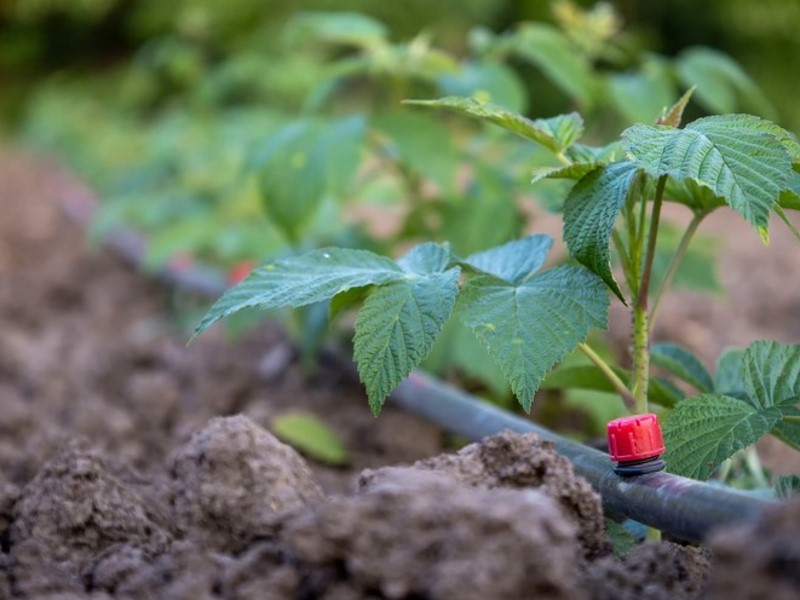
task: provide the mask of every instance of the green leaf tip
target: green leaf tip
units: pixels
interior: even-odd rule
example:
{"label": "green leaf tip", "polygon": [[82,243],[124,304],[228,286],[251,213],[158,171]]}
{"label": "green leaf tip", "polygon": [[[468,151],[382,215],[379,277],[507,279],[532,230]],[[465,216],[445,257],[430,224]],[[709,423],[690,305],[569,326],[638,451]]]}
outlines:
{"label": "green leaf tip", "polygon": [[433,100],[404,100],[405,104],[427,107],[443,108],[498,125],[520,136],[540,144],[555,153],[563,152],[577,141],[584,131],[583,118],[575,112],[544,119],[531,119],[496,105],[482,102],[470,97],[451,96]]}
{"label": "green leaf tip", "polygon": [[626,303],[622,293],[611,271],[610,239],[618,216],[625,203],[629,189],[638,171],[637,166],[629,161],[621,161],[593,170],[578,181],[567,197],[564,207],[563,234],[571,255],[582,264],[601,277],[608,287],[622,302]]}

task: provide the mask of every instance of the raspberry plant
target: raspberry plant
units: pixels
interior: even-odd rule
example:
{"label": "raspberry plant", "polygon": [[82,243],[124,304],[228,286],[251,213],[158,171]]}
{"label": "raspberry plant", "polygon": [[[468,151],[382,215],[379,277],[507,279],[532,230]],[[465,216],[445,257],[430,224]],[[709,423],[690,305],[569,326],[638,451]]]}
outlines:
{"label": "raspberry plant", "polygon": [[[412,104],[444,108],[495,123],[549,150],[558,164],[536,170],[533,179],[556,178],[576,181],[563,205],[563,236],[576,263],[543,269],[552,240],[544,235],[533,235],[462,258],[446,244],[424,243],[395,261],[363,250],[327,248],[264,265],[219,299],[199,325],[197,333],[247,307],[275,310],[330,300],[333,313],[364,299],[355,324],[354,356],[373,411],[377,415],[390,392],[424,359],[447,320],[455,314],[473,333],[501,369],[526,412],[547,372],[577,347],[596,365],[581,376],[599,389],[611,386],[631,411],[644,413],[654,401],[671,410],[665,422],[669,465],[674,472],[706,479],[723,461],[769,432],[800,449],[800,347],[764,342],[724,355],[713,378],[689,351],[673,344],[651,346],[650,333],[661,302],[703,218],[724,205],[740,214],[767,243],[770,212],[776,212],[797,234],[783,209],[800,207],[796,184],[800,170],[800,146],[791,134],[768,120],[740,114],[705,117],[679,127],[691,90],[653,125],[639,123],[625,130],[618,141],[602,148],[579,144],[584,120],[575,113],[534,120],[473,99],[452,97]],[[629,307],[633,324],[631,372],[609,365],[585,342],[591,330],[606,327],[611,294]],[[651,290],[651,278],[664,201],[683,203],[694,213],[658,289]],[[651,362],[700,392],[689,399],[669,383],[650,379]],[[612,272],[612,253],[621,265],[622,283]]]}

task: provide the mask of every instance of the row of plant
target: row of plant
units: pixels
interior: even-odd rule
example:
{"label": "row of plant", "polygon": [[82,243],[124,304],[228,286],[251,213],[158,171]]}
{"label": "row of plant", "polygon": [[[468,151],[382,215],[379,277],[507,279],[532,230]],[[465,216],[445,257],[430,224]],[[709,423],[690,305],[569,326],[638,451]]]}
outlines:
{"label": "row of plant", "polygon": [[[720,462],[770,429],[792,442],[792,411],[773,411],[768,429],[749,382],[720,380],[740,354],[725,355],[715,381],[686,350],[668,345],[650,347],[648,335],[664,290],[676,282],[715,287],[708,247],[688,246],[701,221],[712,209],[727,203],[764,232],[768,210],[795,203],[796,175],[779,160],[796,158],[792,137],[767,121],[746,117],[695,121],[673,138],[660,132],[678,124],[690,96],[662,115],[662,128],[636,126],[607,146],[582,144],[577,139],[603,140],[621,124],[652,120],[685,89],[697,84],[694,112],[746,109],[768,116],[772,109],[746,75],[727,56],[697,47],[674,59],[630,53],[616,15],[604,4],[588,12],[562,1],[555,9],[558,26],[529,22],[502,34],[473,30],[469,55],[458,60],[421,35],[407,43],[393,43],[384,25],[356,13],[310,14],[297,19],[276,47],[242,52],[218,64],[172,37],[152,44],[112,83],[122,91],[118,103],[102,104],[96,85],[76,89],[61,81],[43,94],[31,114],[29,135],[44,146],[60,150],[106,199],[94,232],[104,235],[120,226],[134,226],[151,237],[147,262],[153,268],[181,253],[227,267],[248,261],[268,263],[222,301],[205,324],[250,305],[276,310],[303,305],[295,327],[309,354],[327,330],[327,318],[363,301],[356,323],[355,354],[375,411],[398,381],[420,363],[439,372],[453,366],[482,380],[500,398],[508,384],[527,410],[538,387],[616,392],[630,409],[645,410],[649,401],[675,409],[667,423],[667,437],[690,426],[700,433],[684,438],[712,446],[676,448],[669,464],[678,472],[706,478]],[[591,330],[606,326],[608,302],[604,284],[632,308],[635,330],[631,373],[609,365],[609,355],[584,343]],[[564,210],[566,238],[572,257],[585,266],[563,265],[539,274],[551,242],[544,235],[517,239],[529,225],[523,198],[532,175],[536,199],[553,210]],[[560,89],[568,103],[586,113],[588,126],[576,112],[532,121],[516,113],[527,108],[530,76]],[[435,103],[512,130],[518,138],[460,120],[449,122],[399,102],[404,98],[442,95],[454,95]],[[684,234],[660,219],[662,201],[683,202],[696,216]],[[686,401],[670,380],[649,377],[651,361],[704,392],[703,402]],[[728,159],[774,138],[783,145],[762,163],[730,165]],[[728,416],[725,432],[702,431],[713,408]],[[754,136],[749,147],[724,144],[725,131]],[[381,258],[427,238],[437,243],[418,246],[397,262]],[[612,276],[610,246],[624,278],[626,294]],[[376,228],[387,208],[397,215],[381,233]],[[766,167],[764,179],[740,181],[742,174]],[[722,399],[745,395],[754,411]],[[694,164],[707,155],[718,162]],[[772,409],[788,399],[764,403]]]}

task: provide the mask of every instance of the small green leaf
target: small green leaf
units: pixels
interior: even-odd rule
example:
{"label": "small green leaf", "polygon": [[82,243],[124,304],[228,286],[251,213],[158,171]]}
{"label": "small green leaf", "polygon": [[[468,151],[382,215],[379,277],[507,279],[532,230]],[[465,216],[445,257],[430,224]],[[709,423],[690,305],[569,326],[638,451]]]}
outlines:
{"label": "small green leaf", "polygon": [[425,244],[414,249],[398,262],[410,274],[406,278],[383,285],[372,291],[360,310],[355,325],[354,354],[361,380],[365,386],[373,413],[377,415],[391,391],[427,356],[451,313],[457,296],[460,271],[457,267],[444,271],[450,254],[447,248],[434,244]]}
{"label": "small green leaf", "polygon": [[510,383],[515,394],[526,411],[530,410],[534,394],[547,372],[569,352],[585,339],[593,327],[606,328],[608,313],[608,296],[604,291],[602,281],[586,269],[564,265],[527,279],[517,284],[488,275],[476,277],[466,284],[459,299],[457,313],[462,320],[475,334],[498,364]]}
{"label": "small green leaf", "polygon": [[783,476],[779,476],[775,483],[775,491],[777,498],[785,500],[794,497],[800,494],[800,478],[796,475],[787,475]]}
{"label": "small green leaf", "polygon": [[544,234],[536,234],[516,240],[495,248],[471,255],[462,262],[464,266],[473,268],[482,273],[492,275],[510,283],[516,284],[520,283],[540,269],[543,264],[552,245],[552,238]]}
{"label": "small green leaf", "polygon": [[794,407],[800,400],[800,345],[784,345],[776,342],[760,341],[749,345],[742,358],[742,375],[747,396],[757,408],[766,408],[786,406]]}
{"label": "small green leaf", "polygon": [[635,536],[626,529],[623,525],[618,523],[612,519],[606,518],[605,520],[606,532],[612,543],[614,554],[619,560],[637,545],[638,541]]}
{"label": "small green leaf", "polygon": [[605,166],[606,163],[602,162],[590,161],[592,162],[578,162],[565,166],[557,166],[539,167],[535,168],[532,176],[531,183],[534,184],[544,179],[566,179],[579,180],[591,172]]}
{"label": "small green leaf", "polygon": [[658,120],[658,124],[676,128],[680,127],[683,120],[683,113],[691,98],[696,88],[693,86],[685,92],[677,102],[667,109],[665,109],[662,115]]}
{"label": "small green leaf", "polygon": [[678,181],[692,180],[709,188],[758,229],[763,238],[767,238],[770,211],[777,202],[782,191],[786,189],[791,168],[790,157],[784,143],[775,134],[776,125],[748,115],[727,115],[704,118],[693,122],[683,129],[637,124],[622,133],[625,146],[635,164],[654,177],[668,175]]}
{"label": "small green leaf", "polygon": [[[566,390],[573,389],[588,390],[616,394],[617,391],[600,369],[592,365],[581,365],[577,366],[560,367],[550,372],[541,383],[540,389]],[[674,387],[667,380],[654,376],[650,381],[649,400],[654,403],[664,407],[671,408],[684,398],[684,394]],[[624,381],[630,379],[630,372],[620,368],[613,368],[614,372]]]}
{"label": "small green leaf", "polygon": [[612,274],[609,246],[611,233],[615,225],[616,219],[625,202],[629,188],[637,172],[637,168],[632,162],[622,161],[593,171],[581,179],[571,191],[565,202],[563,234],[571,255],[584,265],[600,276],[619,299],[625,302],[621,291]]}
{"label": "small green leaf", "polygon": [[220,319],[228,317],[248,307],[258,307],[264,310],[274,310],[287,307],[297,307],[323,301],[352,288],[401,280],[407,275],[394,261],[366,251],[334,248],[311,251],[306,254],[277,261],[257,268],[242,282],[229,290],[212,306],[195,331],[195,336]]}
{"label": "small green leaf", "polygon": [[781,419],[782,413],[778,407],[757,408],[745,400],[718,394],[706,394],[681,401],[666,418],[663,425],[663,430],[666,447],[665,458],[669,472],[705,481],[721,463],[738,451],[754,443],[773,428]]}
{"label": "small green leaf", "polygon": [[676,344],[663,343],[654,345],[651,349],[651,363],[668,371],[691,385],[701,393],[709,393],[713,391],[714,385],[711,376],[696,356],[686,349]]}
{"label": "small green leaf", "polygon": [[290,412],[275,417],[271,422],[271,429],[277,437],[307,456],[322,463],[337,466],[343,466],[347,464],[349,459],[347,450],[337,435],[327,425],[314,415],[304,412]]}
{"label": "small green leaf", "polygon": [[562,151],[570,146],[579,138],[583,131],[583,121],[579,114],[571,113],[550,118],[533,120],[495,105],[478,101],[472,98],[456,97],[446,97],[435,100],[408,100],[404,103],[418,106],[437,107],[444,108],[496,124],[525,138],[533,141],[557,153]]}

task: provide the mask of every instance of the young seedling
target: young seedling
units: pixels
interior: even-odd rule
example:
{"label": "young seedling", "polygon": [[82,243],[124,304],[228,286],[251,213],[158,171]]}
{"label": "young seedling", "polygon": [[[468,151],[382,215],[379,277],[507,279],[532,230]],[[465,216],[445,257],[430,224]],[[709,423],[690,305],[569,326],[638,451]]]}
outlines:
{"label": "young seedling", "polygon": [[[672,409],[664,424],[669,469],[682,474],[705,479],[727,458],[769,432],[800,449],[800,347],[759,341],[745,351],[725,354],[713,378],[689,351],[674,345],[651,346],[650,334],[661,303],[701,222],[710,212],[727,205],[741,215],[767,243],[769,214],[774,211],[790,226],[783,209],[800,207],[800,196],[793,190],[800,167],[800,147],[792,135],[773,123],[754,116],[739,114],[702,118],[680,127],[691,90],[653,125],[637,124],[624,131],[619,140],[603,148],[579,144],[584,120],[576,113],[534,120],[473,99],[453,97],[413,104],[450,109],[503,127],[549,150],[558,164],[535,172],[534,182],[548,177],[576,181],[563,204],[563,236],[576,263],[542,270],[552,241],[547,235],[532,235],[468,257],[457,256],[447,244],[423,243],[396,261],[361,250],[328,248],[277,261],[260,268],[218,300],[200,324],[196,333],[248,306],[274,310],[330,300],[334,312],[364,298],[355,325],[354,354],[373,412],[377,415],[390,392],[426,357],[447,320],[456,315],[474,334],[501,369],[526,412],[547,372],[578,347],[596,366],[584,375],[614,389],[631,412],[647,413],[651,401]],[[633,325],[631,372],[608,365],[585,341],[592,329],[607,327],[610,293],[629,308]],[[657,290],[651,285],[663,203],[669,201],[685,204],[694,215]],[[686,399],[674,386],[649,376],[654,363],[698,390],[701,395]],[[622,283],[612,273],[612,252],[621,266]]]}

